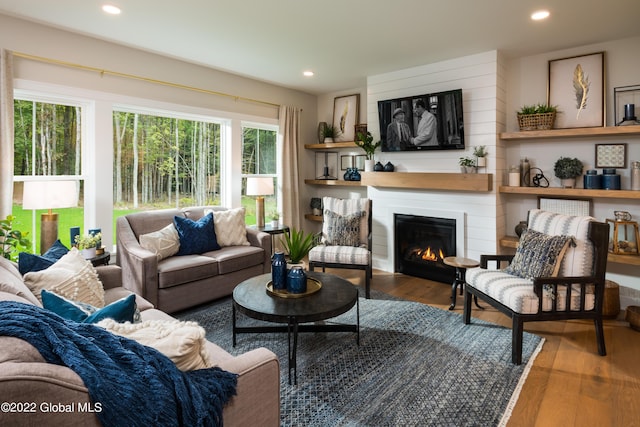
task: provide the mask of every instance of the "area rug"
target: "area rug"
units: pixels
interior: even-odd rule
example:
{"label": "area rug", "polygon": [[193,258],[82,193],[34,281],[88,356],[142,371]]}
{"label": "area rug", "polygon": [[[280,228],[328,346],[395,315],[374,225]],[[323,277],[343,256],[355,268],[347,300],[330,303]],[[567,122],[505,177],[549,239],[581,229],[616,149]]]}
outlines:
{"label": "area rug", "polygon": [[[207,306],[180,313],[177,318],[196,321],[207,330],[207,338],[234,355],[259,347],[266,347],[278,355],[281,365],[281,426],[496,426],[506,424],[531,364],[543,344],[542,338],[528,333],[524,333],[523,364],[519,366],[511,364],[511,330],[475,319],[465,327],[461,315],[419,303],[392,299],[360,299],[360,346],[356,344],[355,333],[301,333],[299,339],[297,385],[288,385],[286,333],[239,334],[236,348],[232,347],[231,299],[227,298]],[[355,323],[355,309],[326,323]],[[244,316],[239,316],[238,325],[243,326],[257,322]]]}

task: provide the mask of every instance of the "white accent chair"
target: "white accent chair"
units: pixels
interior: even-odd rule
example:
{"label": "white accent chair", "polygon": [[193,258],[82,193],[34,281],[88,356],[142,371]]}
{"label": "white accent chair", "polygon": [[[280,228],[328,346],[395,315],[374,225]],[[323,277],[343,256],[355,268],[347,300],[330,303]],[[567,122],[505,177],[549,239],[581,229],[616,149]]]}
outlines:
{"label": "white accent chair", "polygon": [[366,298],[370,298],[370,283],[372,275],[371,236],[371,227],[372,221],[371,217],[372,207],[371,200],[365,198],[351,199],[341,199],[330,197],[323,197],[323,227],[319,245],[315,246],[308,254],[309,264],[309,270],[313,272],[316,267],[321,267],[323,272],[328,268],[340,268],[365,270],[365,292]]}
{"label": "white accent chair", "polygon": [[[523,323],[529,321],[538,321],[580,319],[593,319],[599,355],[606,356],[602,316],[609,233],[607,224],[598,222],[591,216],[569,216],[536,209],[530,211],[528,217],[528,227],[533,233],[524,232],[515,255],[481,255],[480,267],[466,270],[463,323],[469,324],[471,320],[471,300],[474,295],[512,318],[512,363],[522,364]],[[571,236],[563,253],[543,250],[541,240],[551,241],[551,236]],[[547,265],[556,270],[557,274],[551,273],[543,277],[532,273],[537,267],[533,260],[537,261],[538,265]],[[516,270],[517,275],[510,270],[501,269],[505,263],[512,263],[510,268]],[[536,232],[540,233],[538,243],[532,243]],[[519,270],[514,264],[514,259],[519,259],[518,263],[523,269]],[[490,261],[492,268],[488,268]]]}

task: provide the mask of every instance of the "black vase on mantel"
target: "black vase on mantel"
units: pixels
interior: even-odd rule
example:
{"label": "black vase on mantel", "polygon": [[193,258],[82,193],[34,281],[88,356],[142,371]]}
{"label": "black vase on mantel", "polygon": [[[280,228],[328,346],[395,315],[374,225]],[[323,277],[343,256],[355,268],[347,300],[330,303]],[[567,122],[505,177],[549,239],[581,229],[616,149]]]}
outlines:
{"label": "black vase on mantel", "polygon": [[395,170],[395,166],[390,162],[387,162],[387,164],[385,164],[384,169],[385,172],[393,172]]}
{"label": "black vase on mantel", "polygon": [[374,166],[374,171],[378,172],[383,171],[384,171],[384,167],[381,162],[378,161]]}
{"label": "black vase on mantel", "polygon": [[521,221],[516,225],[515,230],[515,232],[518,237],[520,237],[523,232],[527,229],[527,221]]}

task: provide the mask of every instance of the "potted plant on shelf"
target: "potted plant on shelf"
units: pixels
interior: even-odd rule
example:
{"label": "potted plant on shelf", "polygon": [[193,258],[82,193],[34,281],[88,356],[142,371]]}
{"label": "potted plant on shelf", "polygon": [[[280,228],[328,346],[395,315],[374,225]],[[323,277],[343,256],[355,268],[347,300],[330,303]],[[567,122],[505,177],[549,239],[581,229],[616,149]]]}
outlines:
{"label": "potted plant on shelf", "polygon": [[554,170],[555,176],[561,179],[562,186],[565,188],[574,188],[575,184],[576,178],[582,174],[583,168],[582,162],[578,158],[561,157],[554,163]]}
{"label": "potted plant on shelf", "polygon": [[322,199],[317,197],[312,197],[310,201],[310,207],[312,208],[312,212],[314,216],[318,216],[322,215]]}
{"label": "potted plant on shelf", "polygon": [[82,236],[78,235],[75,238],[75,246],[80,250],[82,254],[85,259],[90,259],[96,257],[96,251],[97,247],[101,242],[101,233],[97,233],[95,234],[86,235]]}
{"label": "potted plant on shelf", "polygon": [[479,167],[486,167],[486,157],[488,153],[486,150],[486,146],[485,145],[481,145],[479,146],[475,146],[474,149],[473,153],[476,158],[476,166]]}
{"label": "potted plant on shelf", "polygon": [[0,220],[0,249],[3,257],[12,261],[17,261],[18,251],[21,249],[28,249],[31,244],[30,240],[27,237],[30,232],[23,232],[13,229],[13,223],[16,217],[12,215],[8,215],[5,220]]}
{"label": "potted plant on shelf", "polygon": [[340,134],[340,132],[337,127],[334,126],[330,124],[325,124],[325,125],[322,131],[324,138],[324,143],[330,143],[334,142],[336,137],[337,138]]}
{"label": "potted plant on shelf", "polygon": [[315,244],[315,235],[311,233],[307,234],[302,230],[298,230],[292,227],[289,233],[284,233],[281,241],[284,249],[288,256],[287,269],[289,269],[293,266],[305,266],[303,260]]}
{"label": "potted plant on shelf", "polygon": [[519,127],[521,131],[542,130],[552,129],[557,111],[557,107],[545,104],[537,104],[533,105],[524,105],[517,114]]}
{"label": "potted plant on shelf", "polygon": [[477,168],[474,159],[470,157],[460,157],[459,159],[459,163],[461,170],[462,173],[475,173],[477,172]]}
{"label": "potted plant on shelf", "polygon": [[372,134],[370,132],[366,132],[366,134],[362,132],[357,132],[355,144],[357,145],[365,151],[366,158],[365,163],[365,172],[373,171],[374,154],[376,149],[381,145],[381,141],[374,143]]}

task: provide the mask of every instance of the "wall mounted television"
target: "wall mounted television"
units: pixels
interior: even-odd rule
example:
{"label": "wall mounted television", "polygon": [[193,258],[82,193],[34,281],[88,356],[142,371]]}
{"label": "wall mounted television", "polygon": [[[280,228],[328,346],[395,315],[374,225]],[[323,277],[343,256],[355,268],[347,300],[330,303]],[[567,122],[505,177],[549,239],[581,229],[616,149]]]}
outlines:
{"label": "wall mounted television", "polygon": [[449,150],[465,148],[464,137],[463,108],[462,89],[458,89],[441,92],[378,101],[378,112],[382,145],[382,152],[429,150]]}

